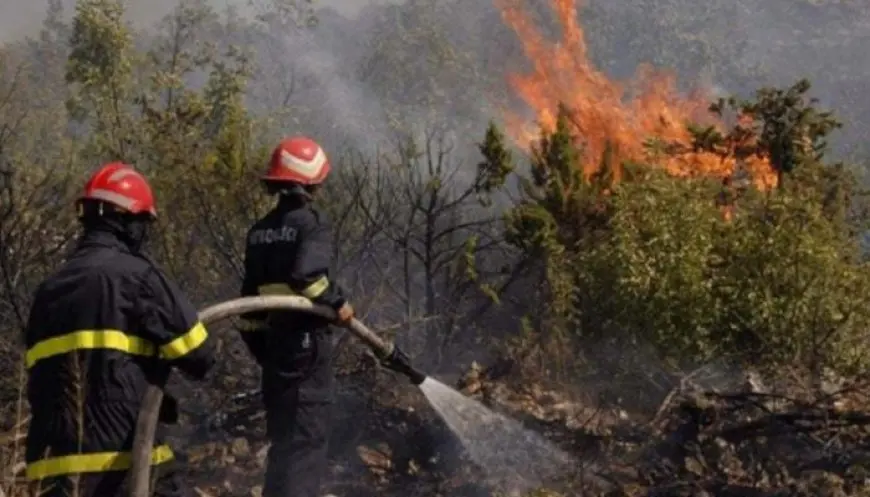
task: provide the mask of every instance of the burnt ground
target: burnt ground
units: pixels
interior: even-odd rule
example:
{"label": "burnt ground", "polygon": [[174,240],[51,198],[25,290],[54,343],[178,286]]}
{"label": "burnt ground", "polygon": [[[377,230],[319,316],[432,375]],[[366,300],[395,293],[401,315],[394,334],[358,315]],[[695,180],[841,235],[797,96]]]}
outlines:
{"label": "burnt ground", "polygon": [[[859,386],[819,397],[777,394],[744,385],[713,391],[683,386],[670,392],[655,409],[641,415],[569,394],[556,386],[511,376],[494,379],[478,368],[453,383],[465,393],[518,420],[573,455],[578,461],[574,472],[550,481],[537,495],[720,497],[855,496],[870,495],[870,413]],[[459,442],[416,389],[390,373],[367,367],[343,375],[332,449],[331,491],[340,496],[416,496],[490,497],[519,494],[503,482],[487,480],[486,474],[471,461]],[[266,444],[263,435],[263,419],[255,395],[237,401],[205,438],[189,437],[190,478],[205,495],[244,496],[258,495]]]}
{"label": "burnt ground", "polygon": [[[462,377],[444,380],[495,410],[518,420],[574,456],[577,468],[550,480],[537,496],[810,497],[870,496],[870,412],[863,384],[811,396],[803,389],[778,386],[775,392],[749,384],[734,384],[716,390],[699,388],[686,381],[642,410],[612,396],[583,394],[558,383],[536,380],[511,372],[475,367]],[[357,354],[342,363],[331,453],[330,490],[339,497],[405,497],[424,496],[487,497],[520,495],[510,483],[488,479],[415,387]],[[187,463],[189,481],[202,496],[259,496],[265,453],[264,418],[256,390],[256,374],[246,361],[227,360],[210,384],[205,387],[183,382],[173,386],[185,409],[180,424],[174,428],[175,445]],[[0,456],[5,467],[7,497],[21,496],[21,441],[9,422],[0,440]],[[238,357],[239,351],[231,348],[228,358]],[[15,419],[11,411],[4,419]]]}

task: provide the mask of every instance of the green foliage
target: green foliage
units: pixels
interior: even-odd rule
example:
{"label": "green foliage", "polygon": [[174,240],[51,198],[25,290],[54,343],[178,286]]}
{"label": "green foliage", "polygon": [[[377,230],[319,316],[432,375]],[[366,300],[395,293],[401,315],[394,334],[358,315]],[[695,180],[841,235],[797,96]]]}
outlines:
{"label": "green foliage", "polygon": [[[859,262],[857,231],[845,214],[855,199],[852,179],[845,167],[823,165],[826,138],[838,122],[803,97],[809,86],[801,82],[786,90],[762,89],[754,101],[730,101],[731,108],[751,117],[724,134],[714,129],[695,130],[697,147],[736,157],[774,157],[779,173],[794,178],[775,190],[764,192],[743,186],[739,191],[724,191],[719,180],[674,178],[653,167],[626,164],[620,182],[613,184],[612,167],[591,168],[569,132],[564,109],[553,134],[544,134],[534,147],[531,177],[525,181],[524,200],[507,215],[508,240],[539,259],[546,269],[542,283],[547,289],[548,336],[554,326],[577,339],[650,344],[676,368],[724,357],[760,365],[802,364],[814,368],[829,366],[846,372],[869,366],[863,353],[870,308],[867,266]],[[723,193],[730,216],[723,216]],[[487,152],[498,161],[500,153]]]}
{"label": "green foliage", "polygon": [[681,366],[727,356],[760,365],[805,364],[821,363],[845,370],[867,365],[856,345],[862,342],[867,323],[867,268],[854,262],[855,244],[824,217],[818,201],[799,193],[785,192],[776,196],[754,195],[743,198],[731,222],[726,222],[710,200],[718,187],[709,181],[688,181],[656,175],[641,182],[622,183],[614,190],[611,233],[606,242],[578,256],[582,283],[579,291],[583,300],[593,301],[601,329],[583,331],[607,334],[620,333],[655,345],[663,355]]}
{"label": "green foliage", "polygon": [[92,154],[112,154],[117,159],[130,160],[133,123],[125,107],[131,97],[133,57],[131,36],[122,19],[124,7],[116,0],[89,0],[77,3],[72,27],[71,50],[67,64],[66,82],[73,86],[73,93],[68,102],[69,113],[90,131]]}
{"label": "green foliage", "polygon": [[72,48],[69,58],[68,67],[67,82],[80,84],[86,88],[97,88],[104,86],[109,90],[117,89],[127,82],[131,71],[130,51],[132,42],[130,34],[122,19],[124,10],[120,2],[112,0],[84,0],[76,4],[76,13],[73,23],[72,36],[70,41]]}
{"label": "green foliage", "polygon": [[[264,162],[263,144],[255,136],[255,120],[247,111],[244,100],[247,82],[253,70],[246,54],[231,44],[222,48],[202,40],[210,32],[232,30],[206,2],[194,0],[183,1],[162,26],[162,32],[148,43],[134,46],[132,33],[123,20],[124,8],[115,0],[87,0],[78,3],[71,27],[70,49],[64,77],[69,89],[67,108],[75,131],[68,138],[63,127],[57,128],[57,141],[69,143],[66,159],[71,162],[69,171],[83,173],[111,160],[125,160],[146,172],[157,194],[160,223],[153,250],[184,283],[200,285],[204,290],[223,283],[227,271],[238,272],[243,231],[262,208],[264,199],[254,178]],[[188,84],[191,78],[203,78],[205,83],[196,89]],[[53,29],[63,31],[66,27],[59,25]]]}
{"label": "green foliage", "polygon": [[583,330],[586,334],[608,334],[616,331],[652,341],[676,357],[695,357],[707,351],[707,344],[698,339],[706,337],[710,329],[712,302],[707,264],[715,239],[715,226],[721,222],[719,212],[710,200],[713,192],[706,182],[676,180],[649,171],[635,180],[617,186],[611,199],[612,215],[609,226],[610,232],[605,242],[577,255],[578,291],[583,302],[593,302],[601,329]]}
{"label": "green foliage", "polygon": [[515,167],[512,154],[507,148],[505,136],[493,121],[489,122],[483,142],[477,147],[483,158],[478,164],[475,186],[478,193],[490,193],[503,187],[507,179],[514,171]]}
{"label": "green foliage", "polygon": [[[827,138],[831,132],[843,126],[829,111],[821,111],[817,109],[818,100],[806,96],[811,87],[810,81],[803,79],[786,89],[768,88],[760,89],[753,100],[739,100],[733,97],[720,99],[711,106],[711,111],[720,116],[732,113],[751,118],[750,126],[739,121],[725,136],[709,128],[697,134],[696,146],[707,150],[722,149],[736,150],[736,157],[742,159],[753,155],[769,157],[781,181],[785,174],[791,173],[800,164],[817,164],[828,150]],[[751,137],[751,143],[746,142]]]}

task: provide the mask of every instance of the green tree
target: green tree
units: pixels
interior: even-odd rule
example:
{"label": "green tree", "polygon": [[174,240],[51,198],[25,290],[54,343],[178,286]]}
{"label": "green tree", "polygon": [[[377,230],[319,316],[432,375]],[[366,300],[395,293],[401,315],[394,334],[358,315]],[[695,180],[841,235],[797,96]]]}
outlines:
{"label": "green tree", "polygon": [[733,97],[720,99],[711,106],[711,111],[721,117],[732,116],[741,116],[748,119],[739,120],[735,126],[724,134],[712,127],[696,131],[696,147],[712,151],[732,153],[737,160],[744,160],[752,156],[768,158],[777,174],[778,185],[782,185],[787,175],[793,172],[797,166],[819,167],[824,156],[829,151],[828,136],[843,125],[828,111],[819,111],[817,100],[806,95],[812,86],[808,80],[802,79],[786,89],[764,88],[757,91],[754,100],[741,100]]}
{"label": "green tree", "polygon": [[[163,22],[163,30],[152,42],[150,49],[137,49],[123,20],[123,7],[111,0],[91,0],[78,3],[66,80],[76,89],[70,107],[77,122],[86,130],[86,161],[94,163],[124,159],[148,173],[157,194],[161,215],[159,234],[153,247],[159,257],[179,280],[210,295],[226,283],[226,272],[239,274],[242,236],[260,204],[248,185],[255,181],[251,165],[263,162],[262,146],[254,137],[254,121],[244,106],[244,91],[252,69],[246,54],[232,44],[221,51],[219,46],[202,39],[204,34],[230,29],[204,1],[185,1]],[[204,75],[205,83],[197,90],[188,81]]]}
{"label": "green tree", "polygon": [[[32,293],[41,279],[53,269],[56,262],[68,248],[76,229],[72,200],[79,189],[79,176],[82,172],[77,160],[78,147],[67,137],[63,65],[66,55],[63,45],[66,26],[61,20],[59,4],[52,2],[51,13],[38,37],[0,48],[0,367],[5,373],[0,383],[0,403],[5,406],[14,406],[18,395],[21,359],[20,332],[28,316]],[[5,411],[0,429],[9,428],[16,418]]]}
{"label": "green tree", "polygon": [[67,64],[66,80],[74,89],[68,105],[70,112],[90,140],[88,153],[97,156],[111,155],[114,159],[135,162],[135,147],[138,143],[133,118],[130,109],[134,95],[134,77],[133,68],[137,66],[130,32],[123,20],[123,8],[120,2],[113,0],[86,0],[77,3],[70,40],[71,50]]}
{"label": "green tree", "polygon": [[[612,182],[612,165],[605,163],[601,174],[588,178],[581,174],[586,158],[568,131],[567,109],[563,109],[556,130],[535,143],[531,177],[525,180],[524,200],[507,215],[508,228],[512,241],[539,259],[546,305],[540,312],[550,319],[531,324],[544,342],[556,339],[555,351],[583,357],[583,343],[650,344],[675,368],[724,357],[757,365],[801,364],[816,372],[823,366],[845,370],[864,366],[862,341],[868,317],[867,265],[861,264],[854,220],[844,215],[855,201],[853,181],[846,167],[824,165],[825,137],[838,126],[831,116],[803,97],[807,86],[802,82],[787,90],[762,89],[754,101],[734,102],[734,109],[752,117],[723,134],[710,129],[697,132],[697,146],[733,157],[734,153],[770,157],[781,175],[795,178],[773,192],[758,191],[749,184],[733,204],[733,217],[727,221],[715,201],[722,185],[709,178],[684,179],[669,176],[652,165],[624,165],[620,183]],[[500,153],[488,153],[497,160]]]}

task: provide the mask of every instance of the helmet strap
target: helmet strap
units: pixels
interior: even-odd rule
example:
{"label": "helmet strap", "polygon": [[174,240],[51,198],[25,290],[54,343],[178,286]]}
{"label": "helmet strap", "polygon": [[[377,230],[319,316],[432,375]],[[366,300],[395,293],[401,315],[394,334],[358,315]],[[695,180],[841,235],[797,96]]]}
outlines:
{"label": "helmet strap", "polygon": [[122,215],[126,212],[102,201],[85,199],[87,200],[79,200],[76,205],[77,211],[77,215],[79,219],[86,218],[102,218],[107,216]]}

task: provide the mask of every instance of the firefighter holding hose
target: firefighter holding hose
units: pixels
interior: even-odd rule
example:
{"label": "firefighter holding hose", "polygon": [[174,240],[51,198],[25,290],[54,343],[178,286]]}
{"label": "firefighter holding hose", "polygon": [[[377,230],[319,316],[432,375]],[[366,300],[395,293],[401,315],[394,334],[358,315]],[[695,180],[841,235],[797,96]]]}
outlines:
{"label": "firefighter holding hose", "polygon": [[[77,246],[62,266],[38,286],[25,331],[28,400],[33,411],[26,442],[26,472],[36,496],[120,497],[131,462],[130,451],[143,394],[148,384],[164,385],[173,367],[201,380],[214,363],[214,344],[187,297],[143,253],[143,246],[156,216],[153,192],[144,176],[124,163],[110,163],[93,173],[76,205],[83,231]],[[181,496],[187,493],[176,470],[170,448],[157,441],[152,451],[152,464],[156,472],[155,494],[161,497]],[[168,398],[160,420],[171,423],[177,420],[177,405]]]}
{"label": "firefighter holding hose", "polygon": [[[333,353],[335,340],[328,320],[307,313],[275,311],[252,313],[242,316],[242,336],[252,354],[262,368],[262,389],[267,418],[267,432],[270,442],[263,493],[264,497],[317,497],[326,472],[330,414],[334,393]],[[333,250],[331,227],[325,215],[311,203],[330,171],[330,164],[324,151],[317,143],[306,137],[292,137],[282,141],[274,150],[267,173],[261,178],[268,194],[277,196],[276,206],[249,230],[246,241],[245,270],[241,292],[242,296],[277,294],[300,295],[336,311],[338,325],[348,326],[354,317],[354,311],[330,273]]]}

